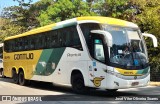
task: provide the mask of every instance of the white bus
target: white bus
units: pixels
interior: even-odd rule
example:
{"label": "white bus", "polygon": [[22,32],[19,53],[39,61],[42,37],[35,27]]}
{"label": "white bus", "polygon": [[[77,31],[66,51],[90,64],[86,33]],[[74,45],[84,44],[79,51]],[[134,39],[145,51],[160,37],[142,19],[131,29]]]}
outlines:
{"label": "white bus", "polygon": [[[106,89],[110,91],[115,91],[118,89],[123,89],[127,88],[136,87],[147,86],[150,79],[150,69],[148,59],[147,51],[143,37],[141,32],[137,25],[133,23],[122,20],[112,18],[95,16],[89,16],[87,17],[79,17],[38,28],[25,33],[10,37],[6,38],[4,42],[4,75],[8,77],[12,77],[14,82],[21,85],[26,85],[29,80],[33,80],[49,82],[66,85],[71,85],[74,91],[78,93],[85,92],[87,87]],[[152,38],[155,46],[157,46],[157,40],[153,35],[149,34],[142,34]]]}

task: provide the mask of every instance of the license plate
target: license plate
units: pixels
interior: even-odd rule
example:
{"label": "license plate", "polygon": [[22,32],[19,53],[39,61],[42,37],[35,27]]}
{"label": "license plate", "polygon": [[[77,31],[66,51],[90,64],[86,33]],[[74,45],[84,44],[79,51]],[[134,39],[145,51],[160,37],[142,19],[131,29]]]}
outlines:
{"label": "license plate", "polygon": [[139,82],[138,82],[132,82],[132,84],[130,85],[135,86],[139,84]]}

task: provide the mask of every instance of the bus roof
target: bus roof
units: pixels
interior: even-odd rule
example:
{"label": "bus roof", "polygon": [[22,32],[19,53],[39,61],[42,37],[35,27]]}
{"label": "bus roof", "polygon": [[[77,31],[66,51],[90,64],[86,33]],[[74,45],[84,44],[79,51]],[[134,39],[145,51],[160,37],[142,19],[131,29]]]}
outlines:
{"label": "bus roof", "polygon": [[99,23],[113,25],[128,27],[137,28],[139,27],[135,24],[134,23],[123,20],[118,19],[114,18],[107,17],[97,16],[85,16],[83,17],[79,17],[63,21],[49,25],[37,28],[38,29],[34,29],[24,33],[17,35],[5,38],[5,40],[9,40],[12,39],[26,36],[34,34],[41,33],[43,32],[52,30],[65,27],[68,26],[70,26],[74,24],[85,23],[90,23],[88,22],[92,23],[90,22],[95,23]]}

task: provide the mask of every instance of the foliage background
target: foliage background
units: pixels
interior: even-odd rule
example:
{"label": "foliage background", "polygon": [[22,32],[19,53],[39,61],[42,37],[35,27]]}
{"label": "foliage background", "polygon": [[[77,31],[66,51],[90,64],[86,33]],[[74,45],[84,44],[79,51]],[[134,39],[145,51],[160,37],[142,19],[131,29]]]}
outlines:
{"label": "foliage background", "polygon": [[[38,27],[53,23],[72,18],[80,16],[89,16],[89,15],[93,16],[97,15],[117,18],[122,19],[133,22],[139,25],[140,28],[142,32],[145,32],[153,34],[158,38],[158,41],[160,40],[160,0],[40,0],[32,5],[32,0],[12,0],[19,3],[19,6],[13,6],[5,8],[3,10],[0,16],[0,42],[3,42],[4,38],[10,36],[25,32]],[[151,64],[151,80],[156,81],[160,81],[160,43],[158,42],[158,47],[153,49],[153,45],[150,39],[146,38],[146,42],[148,50],[149,58],[149,60]]]}

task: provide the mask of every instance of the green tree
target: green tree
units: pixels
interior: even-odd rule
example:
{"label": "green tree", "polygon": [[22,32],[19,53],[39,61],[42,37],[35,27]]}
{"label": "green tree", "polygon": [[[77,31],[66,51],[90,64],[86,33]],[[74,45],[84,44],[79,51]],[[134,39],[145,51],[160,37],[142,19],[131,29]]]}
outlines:
{"label": "green tree", "polygon": [[87,3],[85,1],[81,0],[58,0],[58,1],[53,3],[52,5],[48,6],[47,10],[45,11],[46,10],[41,11],[40,16],[39,15],[38,19],[40,22],[41,26],[48,24],[50,24],[56,22],[62,21],[68,19],[80,16],[96,15],[95,13],[90,11],[90,8],[89,8]]}
{"label": "green tree", "polygon": [[[142,13],[135,18],[137,18],[137,22],[139,25],[143,33],[144,32],[145,32],[153,34],[157,37],[158,41],[160,40],[160,20],[159,22],[160,18],[160,0],[150,1],[152,0],[145,0],[146,2],[142,3],[144,4],[140,3],[139,4],[139,5],[142,9]],[[151,64],[151,73],[159,72],[160,74],[160,42],[158,42],[158,46],[157,48],[153,48],[152,41],[150,39],[146,38],[148,50],[149,58],[149,60]],[[151,76],[151,79],[154,80],[159,80],[157,79],[152,79],[153,76]]]}
{"label": "green tree", "polygon": [[41,12],[42,11],[46,11],[48,7],[49,6],[55,3],[54,2],[53,0],[41,0],[31,5],[29,9],[29,13],[30,19],[29,18],[31,25],[29,26],[35,27],[39,27],[40,26],[40,22],[37,17],[39,17]]}
{"label": "green tree", "polygon": [[4,37],[5,38],[9,36],[12,36],[17,34],[22,33],[22,32],[24,29],[24,27],[19,26],[15,24],[12,24],[9,19],[0,18],[0,35],[1,33],[0,38],[0,43],[4,41]]}
{"label": "green tree", "polygon": [[29,11],[31,0],[28,0],[28,2],[24,2],[24,0],[15,0],[13,1],[19,2],[19,6],[14,6],[8,7],[3,9],[0,19],[0,42],[3,42],[5,37],[16,35],[24,32],[28,30],[28,29],[31,25],[32,22],[30,22],[28,17],[30,17],[29,15]]}
{"label": "green tree", "polygon": [[99,14],[100,15],[109,17],[113,17],[127,20],[132,21],[135,19],[135,15],[139,14],[140,12],[140,11],[137,5],[134,5],[132,1],[130,0],[98,0],[100,1],[95,1],[95,3],[93,5],[93,10]]}
{"label": "green tree", "polygon": [[28,0],[28,2],[26,2],[23,0],[13,0],[19,3],[19,6],[14,6],[8,7],[3,9],[2,18],[10,19],[11,24],[19,25],[20,26],[25,27],[23,31],[23,32],[25,31],[31,26],[32,22],[30,20],[29,9],[31,5],[30,2],[31,4],[31,0]]}

